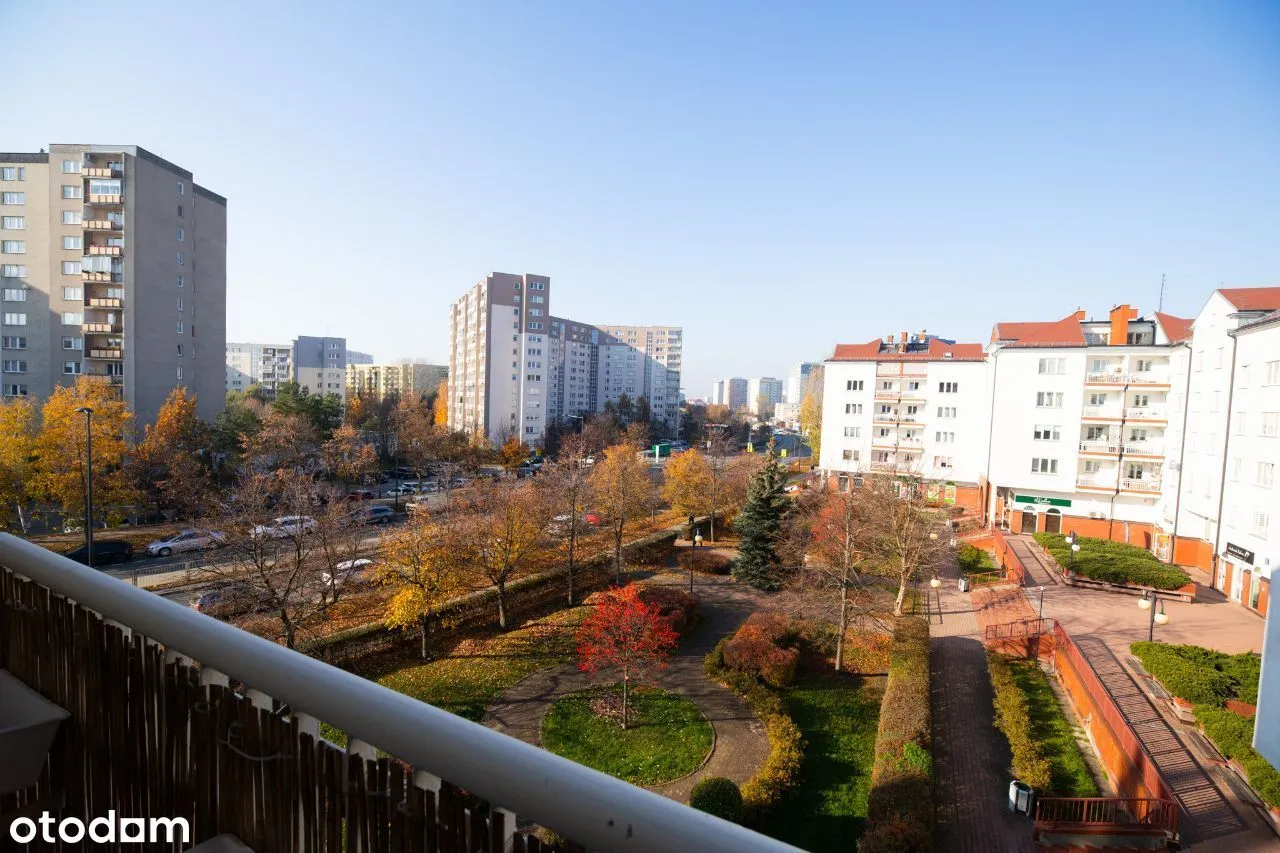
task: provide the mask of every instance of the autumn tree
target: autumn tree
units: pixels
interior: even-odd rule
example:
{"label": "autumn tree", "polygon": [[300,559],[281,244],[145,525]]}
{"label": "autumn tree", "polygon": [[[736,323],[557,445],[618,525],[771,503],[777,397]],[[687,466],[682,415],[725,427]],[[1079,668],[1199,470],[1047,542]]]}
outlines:
{"label": "autumn tree", "polygon": [[381,559],[377,572],[379,582],[393,591],[384,620],[388,626],[402,628],[416,627],[420,632],[420,655],[423,660],[429,659],[432,624],[440,606],[461,588],[460,566],[470,563],[475,558],[471,551],[473,544],[463,533],[465,529],[456,513],[443,513],[433,517],[422,515],[411,517],[407,524],[396,528],[382,540],[379,551]]}
{"label": "autumn tree", "polygon": [[434,413],[420,402],[407,397],[400,400],[391,416],[395,437],[396,456],[401,459],[413,470],[419,474],[425,472],[440,455],[440,441],[442,433],[434,426]]}
{"label": "autumn tree", "polygon": [[433,403],[433,423],[437,428],[446,429],[448,426],[448,405],[449,383],[447,378],[440,382]]}
{"label": "autumn tree", "polygon": [[20,529],[25,533],[27,529],[26,509],[29,498],[29,485],[34,473],[35,449],[37,428],[35,407],[28,398],[11,398],[0,403],[0,506],[7,508],[0,513],[7,528],[10,517],[8,508],[12,508],[17,517]]}
{"label": "autumn tree", "polygon": [[326,468],[344,484],[344,491],[352,483],[358,483],[378,470],[378,461],[377,454],[372,445],[365,441],[361,433],[352,425],[343,425],[334,430],[333,436],[322,445],[322,455]]}
{"label": "autumn tree", "polygon": [[590,492],[589,470],[584,462],[586,456],[585,443],[580,435],[567,435],[561,439],[559,453],[554,461],[545,467],[538,487],[546,497],[546,501],[554,516],[568,516],[568,523],[562,527],[560,537],[566,551],[567,602],[571,607],[574,603],[574,578],[576,545],[581,532],[581,520]]}
{"label": "autumn tree", "polygon": [[621,584],[622,570],[622,544],[624,528],[628,521],[647,512],[651,504],[654,487],[646,463],[634,447],[626,444],[619,444],[605,449],[603,459],[594,464],[589,481],[597,509],[607,518],[614,535],[614,567],[615,581]]}
{"label": "autumn tree", "polygon": [[664,499],[683,515],[692,517],[708,514],[713,511],[713,490],[714,482],[711,468],[703,454],[695,449],[671,455],[664,466],[664,479],[661,491]]}
{"label": "autumn tree", "polygon": [[608,413],[598,413],[586,417],[583,423],[581,433],[585,452],[590,456],[596,456],[602,453],[606,448],[622,442],[622,430],[615,416]]}
{"label": "autumn tree", "polygon": [[579,669],[585,672],[609,671],[617,673],[621,680],[622,692],[622,707],[621,724],[624,731],[628,726],[629,694],[632,681],[642,682],[654,671],[666,666],[676,648],[677,636],[668,618],[662,615],[657,605],[643,602],[634,583],[605,592],[603,600],[584,620],[577,634]]}
{"label": "autumn tree", "polygon": [[822,428],[824,368],[816,365],[805,380],[798,417],[801,431],[806,438],[812,452],[812,459],[820,459],[822,436]]}
{"label": "autumn tree", "polygon": [[897,585],[894,614],[902,615],[907,588],[927,571],[935,570],[949,544],[949,535],[943,521],[926,503],[925,484],[916,476],[901,476],[893,478],[868,478],[862,488],[867,514],[866,552],[870,571],[890,579]]}
{"label": "autumn tree", "polygon": [[501,448],[502,459],[505,467],[514,468],[522,464],[529,458],[530,448],[517,437],[513,436],[505,441]]}
{"label": "autumn tree", "polygon": [[159,511],[171,507],[180,518],[196,518],[210,498],[212,490],[207,454],[212,440],[212,430],[197,416],[197,398],[182,387],[174,388],[158,412],[155,422],[146,426],[143,439],[135,445],[129,457],[127,470],[136,491]]}
{"label": "autumn tree", "polygon": [[92,459],[95,523],[100,523],[119,507],[133,503],[136,496],[122,466],[132,416],[105,377],[81,376],[73,386],[58,386],[42,405],[41,428],[34,443],[36,470],[33,479],[34,491],[59,505],[66,517],[83,518],[85,504],[86,470],[86,415],[76,410],[85,407],[91,408]]}
{"label": "autumn tree", "polygon": [[469,504],[459,510],[459,534],[468,544],[466,551],[458,556],[468,572],[471,587],[478,589],[495,588],[499,628],[508,630],[507,588],[510,583],[530,573],[536,566],[545,542],[545,531],[549,518],[546,506],[537,491],[531,488],[514,488],[508,483],[488,483],[475,486]]}
{"label": "autumn tree", "polygon": [[783,532],[783,523],[790,509],[790,503],[784,491],[786,475],[771,452],[766,461],[752,478],[746,501],[733,526],[741,537],[738,556],[734,563],[734,575],[740,580],[761,590],[777,590],[781,583],[781,569],[778,556],[778,545]]}
{"label": "autumn tree", "polygon": [[271,409],[263,418],[259,428],[255,433],[244,438],[243,453],[247,463],[257,469],[296,472],[311,472],[317,463],[320,450],[320,437],[310,420],[301,415]]}

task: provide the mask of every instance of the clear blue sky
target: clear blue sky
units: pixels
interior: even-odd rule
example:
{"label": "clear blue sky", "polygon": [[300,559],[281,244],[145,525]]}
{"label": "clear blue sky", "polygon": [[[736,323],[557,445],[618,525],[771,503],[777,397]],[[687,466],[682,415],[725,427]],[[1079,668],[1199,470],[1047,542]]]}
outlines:
{"label": "clear blue sky", "polygon": [[828,356],[834,344],[908,329],[984,341],[995,319],[1055,319],[1081,306],[1098,315],[1119,300],[1154,310],[1161,273],[1168,273],[1167,311],[1193,314],[1218,282],[1241,286],[1280,284],[1280,5],[1274,2],[986,3],[475,2],[429,3],[124,2],[106,5],[0,0],[5,92],[0,104],[0,150],[27,150],[70,141],[138,144],[191,169],[199,182],[229,198],[228,335],[235,340],[287,340],[298,334],[335,334],[383,359],[415,355],[444,360],[448,302],[491,270],[545,273],[554,280],[553,312],[593,322],[680,324],[687,330],[685,386],[701,397],[717,375],[784,375],[788,363]]}

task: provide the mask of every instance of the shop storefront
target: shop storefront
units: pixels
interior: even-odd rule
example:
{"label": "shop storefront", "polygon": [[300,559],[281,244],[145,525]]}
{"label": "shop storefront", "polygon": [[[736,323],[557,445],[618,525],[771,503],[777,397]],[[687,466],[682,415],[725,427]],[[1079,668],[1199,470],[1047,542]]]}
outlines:
{"label": "shop storefront", "polygon": [[1262,615],[1266,614],[1269,601],[1269,572],[1265,572],[1259,567],[1257,553],[1229,541],[1219,559],[1212,586],[1224,593],[1231,601],[1236,602]]}

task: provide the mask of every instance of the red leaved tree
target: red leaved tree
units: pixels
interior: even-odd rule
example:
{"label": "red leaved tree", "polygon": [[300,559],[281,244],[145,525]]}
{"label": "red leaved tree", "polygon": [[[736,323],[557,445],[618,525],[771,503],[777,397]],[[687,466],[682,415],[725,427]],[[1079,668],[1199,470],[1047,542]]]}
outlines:
{"label": "red leaved tree", "polygon": [[642,601],[637,586],[631,584],[610,590],[591,614],[585,619],[578,632],[579,669],[585,672],[617,671],[622,677],[622,729],[627,729],[630,681],[644,681],[650,673],[665,666],[675,649],[677,638],[668,618],[662,615],[658,605]]}

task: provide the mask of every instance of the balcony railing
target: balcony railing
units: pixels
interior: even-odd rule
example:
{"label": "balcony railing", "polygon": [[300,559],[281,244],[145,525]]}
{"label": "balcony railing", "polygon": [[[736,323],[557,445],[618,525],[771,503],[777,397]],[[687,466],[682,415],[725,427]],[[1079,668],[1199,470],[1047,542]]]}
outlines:
{"label": "balcony railing", "polygon": [[1103,441],[1082,441],[1079,445],[1079,452],[1084,453],[1118,455],[1121,450],[1121,445],[1115,443]]}
{"label": "balcony railing", "polygon": [[91,245],[86,247],[88,255],[97,255],[114,256],[118,257],[123,255],[123,248],[119,246],[111,246]]}
{"label": "balcony railing", "polygon": [[900,395],[898,391],[893,390],[877,389],[874,394],[874,398],[880,400],[897,400]]}
{"label": "balcony railing", "polygon": [[86,165],[82,167],[81,173],[83,177],[92,178],[117,178],[122,177],[122,170],[112,167],[106,167]]}
{"label": "balcony railing", "polygon": [[1121,829],[1147,827],[1158,833],[1175,832],[1178,824],[1178,803],[1172,800],[1136,798],[1037,798],[1034,819],[1037,828],[1047,825],[1061,828],[1067,826],[1089,826]]}
{"label": "balcony railing", "polygon": [[876,370],[876,376],[896,376],[901,375],[902,370],[902,366],[897,364],[878,364]]}
{"label": "balcony railing", "polygon": [[111,309],[118,309],[123,307],[123,300],[119,298],[109,297],[90,297],[85,300],[85,305],[92,308]]}
{"label": "balcony railing", "polygon": [[1125,478],[1121,480],[1121,490],[1125,491],[1147,493],[1159,493],[1161,489],[1161,484],[1159,479],[1145,478]]}
{"label": "balcony railing", "polygon": [[82,271],[82,280],[86,282],[95,282],[118,283],[123,281],[123,272],[108,272]]}
{"label": "balcony railing", "polygon": [[1114,490],[1116,485],[1115,477],[1103,477],[1091,475],[1078,476],[1076,483],[1078,488]]}
{"label": "balcony railing", "polygon": [[1126,419],[1144,420],[1165,420],[1167,417],[1165,410],[1161,408],[1149,407],[1132,407],[1125,409],[1125,415]]}
{"label": "balcony railing", "polygon": [[1082,410],[1082,417],[1094,419],[1113,419],[1118,420],[1122,418],[1122,411],[1120,408],[1111,406],[1085,406]]}
{"label": "balcony railing", "polygon": [[123,222],[121,221],[106,219],[84,219],[82,222],[83,229],[87,231],[118,231],[123,229]]}
{"label": "balcony railing", "polygon": [[120,333],[122,329],[121,325],[117,323],[86,322],[82,324],[82,330],[86,333],[102,333],[106,334],[115,333]]}
{"label": "balcony railing", "polygon": [[1155,442],[1136,442],[1124,444],[1124,453],[1128,455],[1164,456],[1164,453],[1162,444]]}
{"label": "balcony railing", "polygon": [[122,359],[122,350],[118,348],[110,349],[90,349],[86,352],[88,357],[94,359],[118,360]]}
{"label": "balcony railing", "polygon": [[872,461],[870,464],[870,469],[874,471],[891,471],[895,470],[896,466],[894,462],[886,461]]}
{"label": "balcony railing", "polygon": [[[0,666],[71,715],[63,743],[46,765],[40,786],[17,795],[20,809],[44,799],[48,811],[82,819],[112,811],[121,818],[183,817],[193,826],[191,843],[147,847],[177,853],[224,832],[236,836],[257,853],[291,853],[298,850],[525,850],[525,838],[516,831],[517,814],[594,851],[791,851],[795,848],[580,765],[205,616],[7,534],[0,536]],[[349,738],[346,750],[321,738],[321,721],[340,728]],[[393,758],[376,759],[379,748]]]}
{"label": "balcony railing", "polygon": [[115,205],[124,203],[122,194],[88,194],[87,198],[88,204],[99,205]]}

